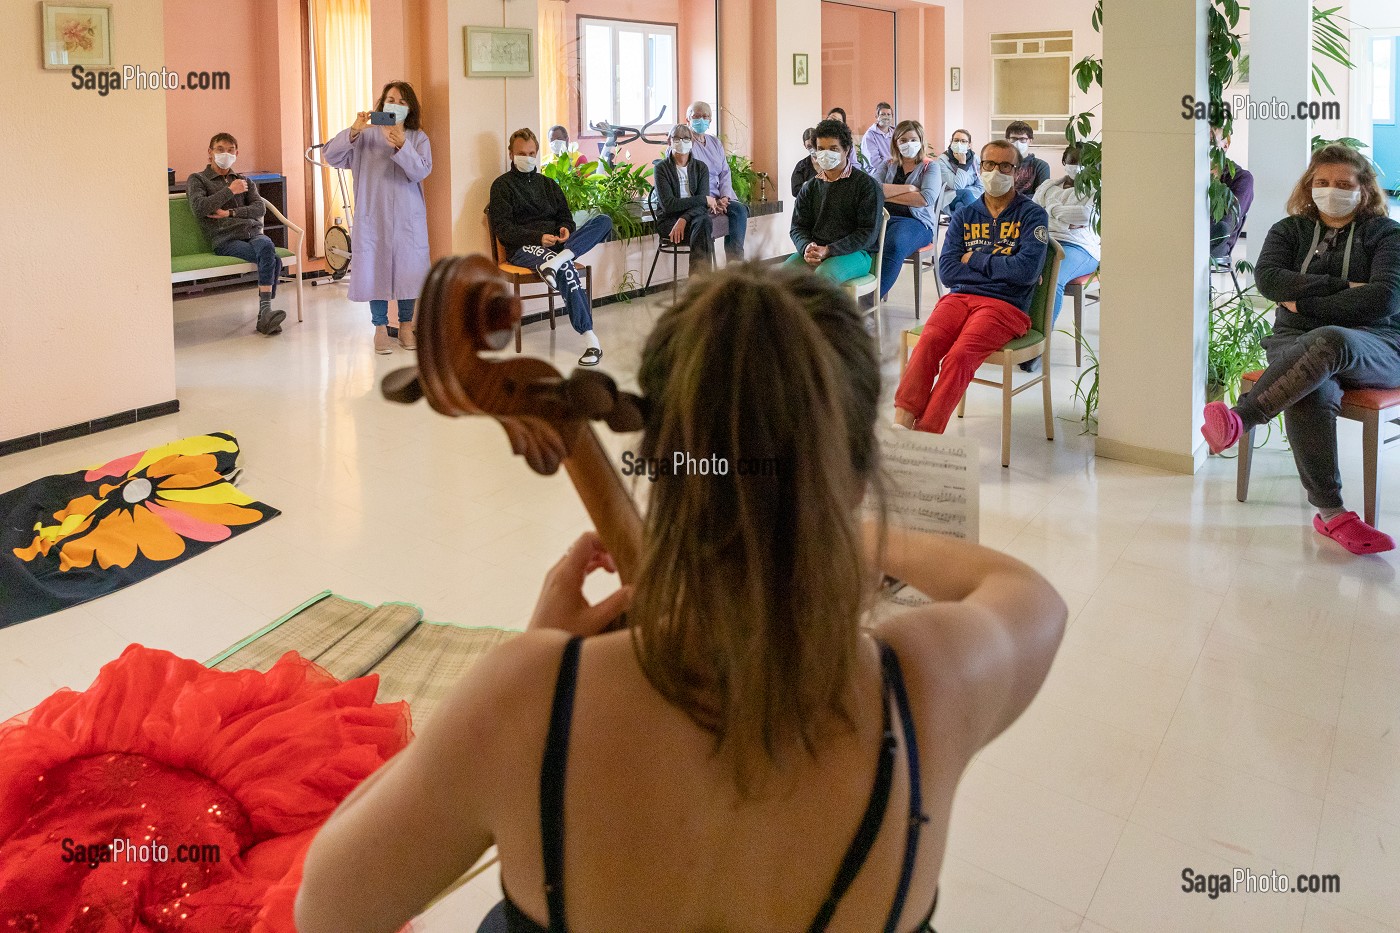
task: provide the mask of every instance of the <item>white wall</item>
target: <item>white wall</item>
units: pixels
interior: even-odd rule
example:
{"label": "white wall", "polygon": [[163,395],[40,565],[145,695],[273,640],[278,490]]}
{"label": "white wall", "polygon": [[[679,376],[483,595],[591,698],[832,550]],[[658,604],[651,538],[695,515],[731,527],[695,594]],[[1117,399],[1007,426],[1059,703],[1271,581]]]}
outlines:
{"label": "white wall", "polygon": [[[69,72],[43,70],[40,64],[40,3],[10,1],[0,5],[0,84],[10,89],[15,119],[7,133],[0,192],[6,223],[0,225],[0,275],[5,283],[0,321],[0,441],[58,428],[175,398],[172,310],[169,267],[165,91],[126,90],[107,94],[74,90]],[[159,70],[163,56],[163,0],[114,0],[114,61]]]}

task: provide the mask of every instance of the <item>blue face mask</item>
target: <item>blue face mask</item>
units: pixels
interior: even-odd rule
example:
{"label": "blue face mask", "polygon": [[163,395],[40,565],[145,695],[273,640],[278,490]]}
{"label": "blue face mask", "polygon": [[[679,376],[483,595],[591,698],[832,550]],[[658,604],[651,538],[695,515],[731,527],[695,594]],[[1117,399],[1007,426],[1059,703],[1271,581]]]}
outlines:
{"label": "blue face mask", "polygon": [[699,118],[690,121],[690,126],[693,132],[700,134],[706,133],[712,122],[708,119]]}
{"label": "blue face mask", "polygon": [[405,121],[409,113],[409,107],[403,104],[385,103],[382,111],[394,114],[397,125],[402,125]]}

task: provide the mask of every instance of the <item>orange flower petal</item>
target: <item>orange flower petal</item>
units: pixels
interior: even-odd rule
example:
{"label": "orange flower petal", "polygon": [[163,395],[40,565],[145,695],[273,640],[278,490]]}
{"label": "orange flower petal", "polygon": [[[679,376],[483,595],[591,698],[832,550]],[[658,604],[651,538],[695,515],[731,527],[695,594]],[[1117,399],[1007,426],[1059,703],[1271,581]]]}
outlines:
{"label": "orange flower petal", "polygon": [[146,508],[138,507],[132,512],[137,543],[141,551],[149,560],[162,561],[174,559],[184,553],[186,547],[184,539],[167,525],[163,520]]}
{"label": "orange flower petal", "polygon": [[64,544],[60,551],[60,571],[66,571],[73,568],[84,568],[90,566],[95,556],[100,567],[104,570],[114,566],[124,568],[130,565],[137,553],[137,540],[130,512],[119,510],[103,518],[89,534]]}
{"label": "orange flower petal", "polygon": [[172,454],[150,465],[145,471],[147,476],[153,479],[178,474],[205,472],[217,475],[217,458],[209,454],[190,455]]}
{"label": "orange flower petal", "polygon": [[225,503],[197,503],[162,498],[157,501],[160,506],[180,511],[203,522],[227,525],[241,525],[252,524],[264,518],[262,513],[256,510]]}

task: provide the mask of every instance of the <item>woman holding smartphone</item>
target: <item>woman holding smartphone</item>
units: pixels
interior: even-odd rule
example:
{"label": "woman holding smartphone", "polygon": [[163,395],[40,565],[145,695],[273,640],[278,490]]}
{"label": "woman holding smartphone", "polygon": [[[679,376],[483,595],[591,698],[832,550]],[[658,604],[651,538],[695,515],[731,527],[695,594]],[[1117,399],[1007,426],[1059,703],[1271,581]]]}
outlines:
{"label": "woman holding smartphone", "polygon": [[388,332],[388,301],[397,300],[399,346],[416,350],[413,328],[414,305],[430,266],[425,201],[420,183],[432,170],[430,141],[421,128],[420,105],[410,84],[398,80],[386,84],[374,109],[375,114],[392,114],[393,123],[373,125],[371,112],[359,112],[353,125],[325,144],[322,155],[331,166],[352,169],[356,211],[349,299],[369,302],[372,322],[375,328],[374,346],[377,353],[390,354],[394,343]]}

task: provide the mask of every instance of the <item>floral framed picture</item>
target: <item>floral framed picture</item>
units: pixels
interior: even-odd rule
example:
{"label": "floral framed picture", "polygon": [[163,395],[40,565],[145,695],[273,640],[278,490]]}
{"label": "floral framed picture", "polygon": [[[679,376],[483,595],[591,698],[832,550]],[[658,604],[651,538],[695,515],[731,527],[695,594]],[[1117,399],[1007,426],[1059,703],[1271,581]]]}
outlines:
{"label": "floral framed picture", "polygon": [[112,8],[110,4],[59,3],[46,1],[42,3],[42,63],[44,68],[67,70],[76,65],[111,68],[113,64],[112,39]]}
{"label": "floral framed picture", "polygon": [[807,53],[794,53],[793,58],[793,81],[794,85],[807,85],[809,82],[809,57]]}

